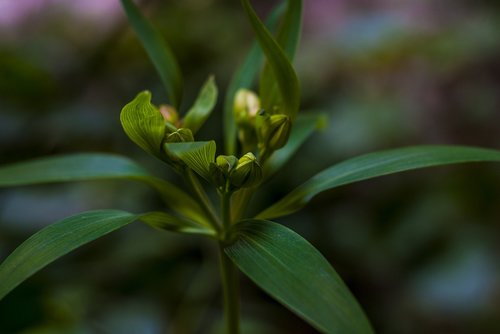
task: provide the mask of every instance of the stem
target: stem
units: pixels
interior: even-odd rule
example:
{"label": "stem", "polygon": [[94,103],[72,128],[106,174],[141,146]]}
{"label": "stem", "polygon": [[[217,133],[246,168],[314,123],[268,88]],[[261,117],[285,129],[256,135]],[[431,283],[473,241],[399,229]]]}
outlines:
{"label": "stem", "polygon": [[188,169],[183,170],[183,175],[188,184],[190,185],[193,191],[196,195],[203,209],[207,215],[212,225],[216,231],[220,231],[220,221],[214,210],[213,206],[203,188],[194,174]]}
{"label": "stem", "polygon": [[239,315],[240,311],[239,302],[239,291],[238,274],[237,269],[233,263],[224,252],[224,247],[232,239],[231,230],[231,200],[232,192],[227,192],[225,191],[220,193],[221,197],[222,227],[222,237],[219,243],[221,278],[223,293],[225,328],[226,326],[226,334],[239,334]]}
{"label": "stem", "polygon": [[224,316],[225,320],[226,334],[240,334],[239,317],[240,310],[239,303],[239,291],[237,271],[236,267],[224,252],[224,244],[219,242],[220,259],[220,263],[222,283],[224,307]]}

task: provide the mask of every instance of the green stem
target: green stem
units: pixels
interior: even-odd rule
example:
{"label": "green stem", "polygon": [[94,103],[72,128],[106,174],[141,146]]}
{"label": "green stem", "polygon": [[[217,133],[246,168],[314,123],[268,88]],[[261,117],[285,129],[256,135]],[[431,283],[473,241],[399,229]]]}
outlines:
{"label": "green stem", "polygon": [[239,301],[239,291],[237,271],[236,267],[224,252],[224,245],[221,241],[219,245],[220,257],[220,264],[222,281],[223,297],[224,306],[225,330],[225,334],[240,334],[239,317],[240,310]]}
{"label": "green stem", "polygon": [[214,208],[207,195],[203,188],[196,177],[191,170],[187,168],[183,170],[183,175],[186,181],[191,187],[193,191],[196,195],[202,208],[207,215],[210,221],[212,226],[216,231],[220,231],[220,220],[215,212]]}
{"label": "green stem", "polygon": [[223,230],[221,241],[219,242],[220,260],[224,307],[224,315],[226,326],[226,334],[239,334],[239,312],[240,314],[239,300],[238,271],[234,264],[224,252],[224,248],[228,242],[230,242],[232,237],[231,232],[231,227],[232,223],[231,216],[231,200],[232,192],[224,192],[220,192],[221,198],[222,226]]}

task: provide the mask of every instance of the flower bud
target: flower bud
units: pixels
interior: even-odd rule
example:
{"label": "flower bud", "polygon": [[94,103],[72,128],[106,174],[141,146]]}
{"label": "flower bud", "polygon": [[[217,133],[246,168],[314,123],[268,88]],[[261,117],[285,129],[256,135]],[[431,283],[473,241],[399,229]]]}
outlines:
{"label": "flower bud", "polygon": [[179,118],[178,114],[175,108],[169,105],[159,105],[159,110],[165,120],[166,121],[174,125],[178,124]]}
{"label": "flower bud", "polygon": [[219,155],[216,159],[215,163],[211,162],[209,168],[210,174],[214,183],[218,187],[226,187],[226,182],[230,173],[234,167],[238,164],[238,159],[234,156],[229,156]]}
{"label": "flower bud", "polygon": [[167,135],[165,141],[167,143],[189,142],[195,141],[192,133],[190,129],[185,128],[181,128]]}
{"label": "flower bud", "polygon": [[262,169],[256,158],[253,154],[249,152],[239,159],[237,164],[230,174],[229,178],[232,185],[238,188],[253,187],[260,183],[262,176]]}
{"label": "flower bud", "polygon": [[290,135],[291,129],[291,122],[289,117],[285,115],[280,114],[278,115],[271,115],[270,119],[267,142],[269,149],[273,151],[282,148],[287,142]]}
{"label": "flower bud", "polygon": [[240,89],[236,92],[235,96],[233,108],[233,112],[235,120],[238,125],[249,125],[253,124],[255,117],[257,113],[260,109],[260,100],[258,96],[253,92],[247,89]]}

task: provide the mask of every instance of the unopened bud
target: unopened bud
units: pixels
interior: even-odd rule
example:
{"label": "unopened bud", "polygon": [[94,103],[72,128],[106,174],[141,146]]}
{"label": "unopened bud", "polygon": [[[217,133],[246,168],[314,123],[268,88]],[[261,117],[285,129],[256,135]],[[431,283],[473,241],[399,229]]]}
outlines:
{"label": "unopened bud", "polygon": [[209,167],[211,176],[214,183],[218,187],[226,187],[226,182],[232,169],[238,164],[238,160],[235,156],[231,156],[219,155],[216,159],[215,163],[211,162]]}
{"label": "unopened bud", "polygon": [[192,133],[190,129],[185,128],[181,128],[167,135],[165,141],[168,143],[191,142],[195,140]]}
{"label": "unopened bud", "polygon": [[253,92],[247,89],[240,89],[236,92],[235,96],[233,108],[233,112],[236,123],[239,125],[253,124],[255,117],[257,113],[260,109],[260,100],[258,96]]}
{"label": "unopened bud", "polygon": [[256,158],[253,154],[249,152],[239,159],[236,167],[230,174],[230,181],[233,186],[240,188],[252,187],[260,183],[262,176],[262,169]]}
{"label": "unopened bud", "polygon": [[166,121],[174,125],[178,124],[179,118],[178,114],[175,108],[169,105],[159,105],[159,110],[165,120]]}
{"label": "unopened bud", "polygon": [[290,135],[291,129],[291,122],[289,117],[281,114],[282,115],[273,115],[270,117],[269,130],[267,141],[268,148],[273,151],[282,148],[287,142]]}

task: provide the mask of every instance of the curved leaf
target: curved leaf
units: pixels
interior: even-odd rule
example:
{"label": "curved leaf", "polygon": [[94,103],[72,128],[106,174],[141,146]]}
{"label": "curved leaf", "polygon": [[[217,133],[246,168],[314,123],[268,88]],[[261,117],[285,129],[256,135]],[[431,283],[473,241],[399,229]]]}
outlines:
{"label": "curved leaf", "polygon": [[215,230],[209,226],[204,226],[192,220],[184,218],[171,215],[164,212],[151,212],[141,216],[140,220],[145,223],[152,227],[159,229],[175,232],[187,233],[192,234],[199,234],[213,237],[217,236]]}
{"label": "curved leaf", "polygon": [[[249,52],[238,70],[233,76],[226,92],[224,104],[224,120],[223,118],[224,126],[225,151],[227,155],[236,155],[236,145],[237,129],[233,114],[233,109],[235,94],[241,88],[246,88],[250,89],[257,74],[262,64],[264,57],[258,42],[254,42],[251,47]],[[266,22],[266,26],[270,31],[274,30],[278,22],[278,20],[285,8],[284,4],[280,4],[274,8]]]}
{"label": "curved leaf", "polygon": [[19,186],[46,183],[76,181],[111,179],[127,179],[139,181],[147,184],[159,192],[168,207],[197,221],[206,221],[203,211],[195,200],[176,186],[164,180],[152,176],[143,168],[128,158],[116,155],[97,153],[88,153],[86,154],[75,154],[42,158],[0,167],[0,187]]}
{"label": "curved leaf", "polygon": [[39,231],[24,242],[0,264],[0,299],[29,277],[58,258],[81,246],[137,220],[141,216],[122,211],[114,210],[101,210],[81,213],[64,219],[49,226]]}
{"label": "curved leaf", "polygon": [[287,143],[284,147],[274,152],[273,154],[266,163],[264,167],[265,179],[267,179],[283,167],[298,150],[301,146],[316,130],[324,127],[326,120],[326,114],[322,113],[316,113],[314,114],[302,114],[298,116],[291,131],[291,133]]}
{"label": "curved leaf", "polygon": [[[284,18],[277,35],[276,40],[290,60],[290,62],[294,60],[295,53],[299,43],[302,24],[302,0],[288,0],[287,9]],[[279,104],[279,92],[276,84],[276,80],[268,63],[267,62],[262,71],[260,78],[259,93],[262,104],[267,110],[271,110],[272,106]]]}
{"label": "curved leaf", "polygon": [[255,220],[247,220],[235,225],[235,229],[238,236],[236,242],[225,248],[225,252],[242,271],[264,290],[280,302],[319,330],[326,333],[342,333],[363,334],[373,333],[368,320],[362,310],[341,279],[325,258],[309,243],[299,235],[284,226],[269,221]]}
{"label": "curved leaf", "polygon": [[162,158],[161,151],[161,147],[165,134],[165,120],[157,108],[151,104],[151,93],[148,91],[143,91],[136,96],[133,101],[124,106],[120,114],[120,119],[123,129],[131,140],[144,150],[160,159]]}
{"label": "curved leaf", "polygon": [[183,83],[182,75],[178,64],[170,48],[160,34],[143,16],[131,0],[121,0],[121,2],[129,21],[158,72],[166,89],[168,98],[173,106],[178,110],[180,106],[182,97]]}
{"label": "curved leaf", "polygon": [[208,181],[210,182],[211,178],[209,169],[210,163],[215,161],[216,146],[215,141],[209,141],[203,142],[198,142],[167,143],[165,146],[169,153],[170,153],[182,160],[186,165]]}
{"label": "curved leaf", "polygon": [[280,94],[280,99],[283,105],[283,109],[279,112],[288,115],[294,120],[299,109],[300,101],[300,93],[299,82],[295,72],[288,58],[282,49],[267,29],[262,23],[251,6],[248,0],[241,0],[244,9],[248,16],[260,45],[266,57],[268,63],[276,79]]}
{"label": "curved leaf", "polygon": [[326,169],[298,187],[272,206],[259,213],[256,218],[265,219],[287,215],[299,210],[307,204],[316,194],[335,187],[371,178],[394,173],[426,167],[468,162],[485,161],[500,161],[500,151],[488,149],[459,146],[417,146],[372,153],[350,159]]}
{"label": "curved leaf", "polygon": [[183,127],[189,128],[194,135],[205,122],[209,116],[216,104],[217,100],[218,90],[213,76],[210,76],[201,89],[199,94],[194,104],[188,111],[184,119]]}

